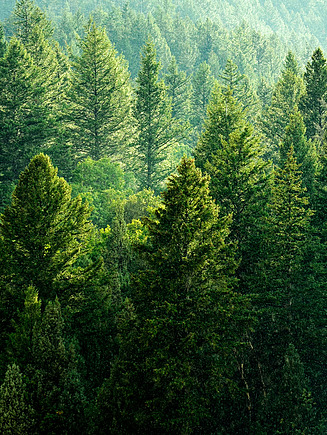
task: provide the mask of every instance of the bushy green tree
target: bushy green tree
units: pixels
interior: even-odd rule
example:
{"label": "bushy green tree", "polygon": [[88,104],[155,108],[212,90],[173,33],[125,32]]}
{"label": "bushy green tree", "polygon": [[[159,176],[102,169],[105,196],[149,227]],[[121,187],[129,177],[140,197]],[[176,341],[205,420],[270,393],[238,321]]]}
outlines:
{"label": "bushy green tree", "polygon": [[155,213],[155,217],[145,220],[149,232],[148,247],[145,252],[146,268],[138,274],[132,293],[135,309],[134,316],[121,338],[121,350],[109,380],[104,386],[98,399],[101,420],[100,433],[105,433],[109,426],[113,433],[195,433],[201,430],[217,429],[220,425],[212,419],[217,410],[215,404],[229,382],[233,384],[232,378],[236,368],[233,362],[234,351],[240,347],[241,338],[249,325],[248,313],[245,300],[230,289],[230,273],[234,268],[233,249],[224,245],[224,240],[228,232],[227,225],[228,219],[218,217],[218,208],[209,195],[209,179],[196,169],[192,160],[183,158],[176,175],[169,177],[167,189],[163,194],[163,205]]}
{"label": "bushy green tree", "polygon": [[[48,156],[40,154],[33,158],[21,175],[12,197],[12,203],[6,209],[1,217],[0,232],[1,236],[2,262],[1,274],[4,280],[20,289],[29,285],[35,286],[42,301],[53,300],[56,294],[67,297],[73,292],[74,285],[81,285],[92,272],[80,269],[74,269],[74,262],[86,252],[86,240],[92,228],[89,218],[90,212],[87,203],[83,203],[80,197],[71,199],[71,188],[64,179],[57,176],[57,171],[52,165]],[[22,292],[17,292],[17,302],[22,301]]]}

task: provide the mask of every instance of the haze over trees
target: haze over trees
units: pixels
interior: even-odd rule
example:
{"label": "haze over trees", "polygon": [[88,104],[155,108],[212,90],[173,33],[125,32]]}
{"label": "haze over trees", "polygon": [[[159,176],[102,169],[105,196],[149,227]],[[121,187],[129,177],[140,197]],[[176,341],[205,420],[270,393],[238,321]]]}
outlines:
{"label": "haze over trees", "polygon": [[327,122],[326,6],[321,2],[207,0],[200,2],[164,0],[122,1],[0,0],[0,433],[17,434],[325,434],[327,430],[327,348],[326,321]]}

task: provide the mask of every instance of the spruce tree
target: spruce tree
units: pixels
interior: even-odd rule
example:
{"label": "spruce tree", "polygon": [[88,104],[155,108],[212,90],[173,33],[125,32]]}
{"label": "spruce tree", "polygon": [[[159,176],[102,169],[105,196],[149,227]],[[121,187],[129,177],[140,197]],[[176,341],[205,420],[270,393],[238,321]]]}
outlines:
{"label": "spruce tree", "polygon": [[306,139],[306,130],[301,113],[300,113],[297,108],[291,113],[289,123],[285,130],[285,134],[280,146],[280,164],[282,167],[287,158],[287,155],[292,145],[293,146],[296,159],[301,166],[302,178],[303,185],[307,190],[308,193],[311,198],[313,197],[314,181],[318,166],[318,158],[315,145],[313,142]]}
{"label": "spruce tree", "polygon": [[217,150],[222,148],[222,141],[228,141],[230,133],[244,126],[245,121],[240,103],[236,102],[232,95],[232,91],[230,89],[223,95],[220,85],[216,84],[213,91],[207,110],[207,116],[204,123],[204,130],[198,141],[195,151],[195,157],[196,165],[203,170],[205,169],[206,162],[212,163],[213,156]]}
{"label": "spruce tree", "polygon": [[319,47],[313,53],[311,59],[306,66],[306,70],[304,74],[305,93],[301,99],[299,106],[302,113],[307,131],[307,137],[310,139],[314,139],[316,135],[321,136],[321,133],[324,127],[324,117],[327,94],[327,64],[322,51]]}
{"label": "spruce tree", "polygon": [[68,96],[69,105],[67,119],[71,132],[77,158],[84,158],[88,156],[95,160],[106,157],[122,158],[130,138],[132,129],[130,113],[131,109],[131,90],[126,63],[122,56],[118,56],[110,41],[104,29],[91,22],[88,26],[85,36],[80,42],[81,54],[74,59],[71,77],[71,86]]}
{"label": "spruce tree", "polygon": [[[42,153],[33,158],[21,175],[18,184],[13,193],[11,205],[6,208],[1,218],[0,232],[2,240],[2,253],[3,253],[1,274],[4,280],[19,288],[33,284],[38,291],[41,300],[46,301],[54,298],[56,294],[60,295],[68,297],[76,284],[83,282],[91,271],[79,269],[74,270],[74,262],[86,252],[86,239],[92,228],[89,220],[90,210],[87,204],[82,202],[80,197],[71,199],[71,188],[64,179],[57,176],[57,171],[52,165],[49,158]],[[17,293],[17,302],[21,301],[22,295]]]}
{"label": "spruce tree", "polygon": [[218,208],[209,195],[209,178],[202,175],[191,159],[183,159],[176,175],[169,177],[167,189],[163,194],[163,206],[156,210],[154,218],[146,219],[146,225],[149,232],[148,245],[144,252],[146,264],[145,269],[138,274],[132,292],[135,309],[134,320],[121,337],[122,342],[120,353],[109,380],[104,386],[98,398],[101,421],[100,433],[105,433],[109,425],[113,433],[195,433],[199,431],[217,430],[219,423],[214,421],[214,415],[219,414],[216,405],[225,390],[225,384],[231,382],[236,370],[232,356],[240,347],[241,338],[249,325],[248,313],[245,300],[230,290],[230,272],[234,269],[233,249],[223,243],[228,232],[227,225],[228,219],[219,217]]}
{"label": "spruce tree", "polygon": [[162,188],[162,183],[167,175],[167,170],[165,170],[164,161],[166,160],[169,148],[178,142],[184,135],[184,129],[177,121],[172,118],[171,100],[167,95],[167,90],[163,81],[158,79],[160,68],[160,64],[156,59],[156,51],[152,42],[149,39],[143,48],[141,60],[141,67],[136,80],[136,98],[134,110],[134,114],[136,121],[137,138],[135,144],[136,158],[135,162],[138,180],[141,188],[149,188],[156,191]]}
{"label": "spruce tree", "polygon": [[293,53],[289,52],[286,56],[280,77],[274,88],[270,104],[263,112],[261,120],[261,128],[267,139],[270,150],[269,154],[277,160],[278,158],[278,147],[284,135],[287,126],[289,122],[289,118],[295,109],[304,93],[305,89],[302,77],[295,57]]}
{"label": "spruce tree", "polygon": [[34,65],[33,61],[19,40],[12,38],[4,56],[0,61],[0,104],[1,108],[0,115],[0,161],[1,207],[7,203],[13,185],[17,180],[20,173],[28,163],[30,159],[46,145],[53,133],[49,107],[45,103],[46,90],[39,80],[39,71]]}

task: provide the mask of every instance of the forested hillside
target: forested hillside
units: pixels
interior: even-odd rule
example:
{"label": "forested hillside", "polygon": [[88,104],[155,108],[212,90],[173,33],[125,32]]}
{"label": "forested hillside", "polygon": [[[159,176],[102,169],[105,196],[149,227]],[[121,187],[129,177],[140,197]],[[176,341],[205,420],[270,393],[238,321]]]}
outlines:
{"label": "forested hillside", "polygon": [[274,434],[327,434],[327,114],[326,5],[321,1],[196,1],[21,0],[0,0],[0,434],[205,434]]}

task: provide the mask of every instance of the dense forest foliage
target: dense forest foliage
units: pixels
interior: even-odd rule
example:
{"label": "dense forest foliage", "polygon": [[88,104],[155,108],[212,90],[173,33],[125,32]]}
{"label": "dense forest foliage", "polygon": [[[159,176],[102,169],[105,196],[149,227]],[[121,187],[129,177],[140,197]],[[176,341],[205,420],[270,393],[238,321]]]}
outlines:
{"label": "dense forest foliage", "polygon": [[267,434],[325,434],[327,430],[327,91],[326,30],[327,6],[321,1],[271,0],[143,1],[75,0],[0,0],[0,434]]}

